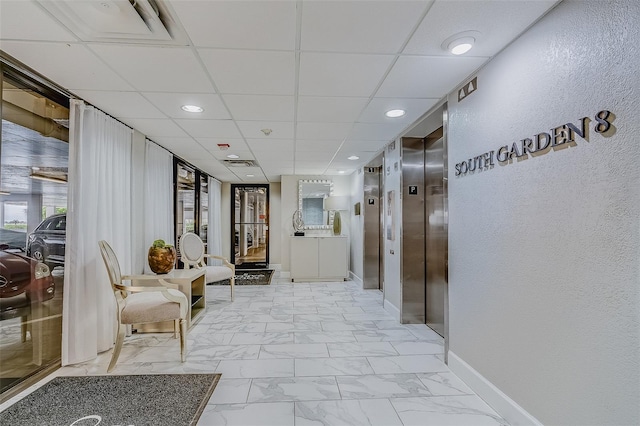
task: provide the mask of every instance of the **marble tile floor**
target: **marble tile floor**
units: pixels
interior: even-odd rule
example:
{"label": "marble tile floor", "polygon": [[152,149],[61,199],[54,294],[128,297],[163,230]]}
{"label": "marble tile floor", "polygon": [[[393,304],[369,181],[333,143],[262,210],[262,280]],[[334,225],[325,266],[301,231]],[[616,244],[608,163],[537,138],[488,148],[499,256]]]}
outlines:
{"label": "marble tile floor", "polygon": [[[401,325],[382,308],[382,292],[363,289],[355,282],[294,283],[274,278],[270,286],[236,286],[235,302],[230,302],[227,287],[207,286],[207,312],[189,332],[187,362],[179,363],[179,343],[168,334],[135,334],[126,339],[117,366],[111,374],[140,374],[217,372],[223,375],[197,425],[279,426],[326,425],[504,425],[508,424],[451,372],[443,361],[443,339],[424,325]],[[109,350],[91,362],[61,368],[54,375],[88,375],[105,374],[111,354]],[[24,395],[20,395],[4,405],[11,403]]]}

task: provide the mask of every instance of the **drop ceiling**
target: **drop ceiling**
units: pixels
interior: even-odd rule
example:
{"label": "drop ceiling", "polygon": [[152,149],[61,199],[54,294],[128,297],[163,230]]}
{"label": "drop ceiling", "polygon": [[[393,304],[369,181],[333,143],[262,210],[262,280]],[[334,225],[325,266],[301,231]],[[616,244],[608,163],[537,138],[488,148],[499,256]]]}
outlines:
{"label": "drop ceiling", "polygon": [[[0,0],[0,49],[72,93],[147,135],[150,139],[218,179],[229,182],[279,182],[281,174],[324,175],[349,174],[366,163],[390,141],[411,127],[419,118],[556,4],[557,0],[434,0],[412,1],[392,0],[205,1],[175,0],[157,2],[169,23],[173,37],[146,35],[136,22],[129,30],[117,24],[111,33],[109,25],[120,12],[128,21],[132,19],[127,0],[66,1],[50,0]],[[472,51],[457,57],[442,48],[442,43],[452,35],[467,31],[480,32]],[[257,160],[258,168],[227,167],[222,161],[231,153],[243,160]],[[200,105],[205,111],[196,115],[179,109],[186,104]],[[403,109],[408,112],[401,118],[386,118],[384,112],[390,109]],[[89,16],[99,20],[101,30],[88,34],[91,25],[86,25]],[[83,2],[81,10],[61,17],[59,11],[66,9]],[[220,150],[217,144],[229,144],[227,151]],[[348,161],[348,156],[357,156],[360,160]]]}

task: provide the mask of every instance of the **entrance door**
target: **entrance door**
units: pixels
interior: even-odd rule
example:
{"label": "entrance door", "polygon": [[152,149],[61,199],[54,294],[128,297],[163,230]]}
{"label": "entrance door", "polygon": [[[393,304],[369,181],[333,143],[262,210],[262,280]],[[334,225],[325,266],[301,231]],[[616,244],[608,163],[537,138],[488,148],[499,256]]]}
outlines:
{"label": "entrance door", "polygon": [[268,267],[269,261],[269,223],[268,219],[269,203],[269,186],[265,184],[232,184],[231,189],[233,200],[231,207],[231,227],[233,234],[231,238],[233,246],[232,251],[232,261],[238,269],[264,269]]}

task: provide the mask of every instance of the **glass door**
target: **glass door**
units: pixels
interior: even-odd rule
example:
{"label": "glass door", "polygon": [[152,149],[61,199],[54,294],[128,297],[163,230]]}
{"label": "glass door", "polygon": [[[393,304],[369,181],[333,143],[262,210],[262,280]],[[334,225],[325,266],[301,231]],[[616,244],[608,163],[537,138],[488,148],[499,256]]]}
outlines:
{"label": "glass door", "polygon": [[268,239],[269,223],[268,219],[269,203],[269,186],[265,184],[253,184],[249,185],[241,184],[232,184],[231,189],[233,200],[231,207],[231,228],[234,233],[231,240],[233,245],[232,254],[232,261],[238,269],[264,269],[268,267],[269,261]]}
{"label": "glass door", "polygon": [[66,229],[69,120],[69,99],[30,79],[7,65],[0,64],[2,101],[1,107],[2,127],[0,138],[0,372],[0,402],[9,398],[33,381],[59,366],[61,356],[63,291]]}

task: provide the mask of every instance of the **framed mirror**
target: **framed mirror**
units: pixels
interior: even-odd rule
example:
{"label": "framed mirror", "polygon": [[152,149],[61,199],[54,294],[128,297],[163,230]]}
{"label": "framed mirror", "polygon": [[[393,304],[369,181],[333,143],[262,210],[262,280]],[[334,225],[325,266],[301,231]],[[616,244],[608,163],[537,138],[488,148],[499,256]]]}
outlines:
{"label": "framed mirror", "polygon": [[305,230],[331,229],[331,217],[329,217],[329,212],[324,210],[323,204],[325,199],[333,194],[333,182],[330,180],[299,180],[299,186],[298,191],[299,205],[298,207],[301,212]]}

